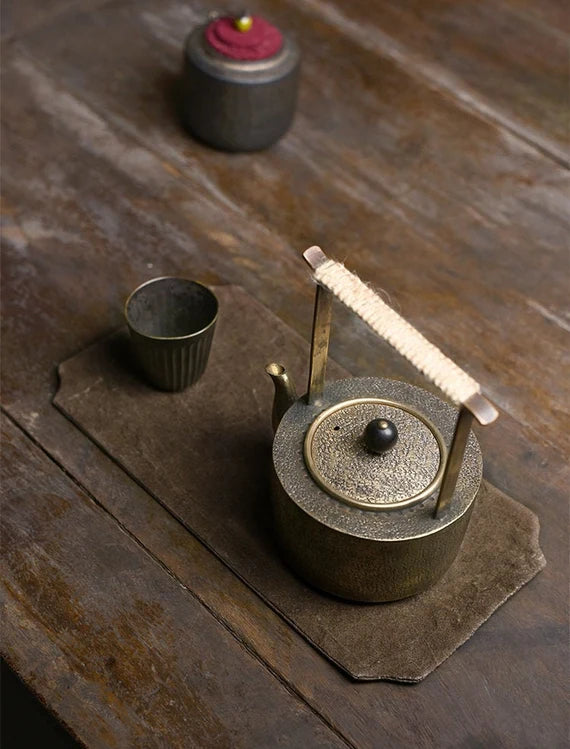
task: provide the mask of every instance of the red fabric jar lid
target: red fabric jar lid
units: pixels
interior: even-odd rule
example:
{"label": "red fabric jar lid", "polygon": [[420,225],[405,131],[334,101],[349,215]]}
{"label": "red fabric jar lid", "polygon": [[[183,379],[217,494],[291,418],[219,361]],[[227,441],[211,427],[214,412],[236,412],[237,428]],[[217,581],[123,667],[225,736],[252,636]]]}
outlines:
{"label": "red fabric jar lid", "polygon": [[218,52],[227,57],[238,60],[261,60],[271,57],[279,51],[283,44],[283,38],[281,32],[274,26],[262,18],[256,16],[252,17],[252,27],[247,31],[242,31],[235,27],[235,19],[230,17],[218,18],[208,25],[205,32],[206,41]]}

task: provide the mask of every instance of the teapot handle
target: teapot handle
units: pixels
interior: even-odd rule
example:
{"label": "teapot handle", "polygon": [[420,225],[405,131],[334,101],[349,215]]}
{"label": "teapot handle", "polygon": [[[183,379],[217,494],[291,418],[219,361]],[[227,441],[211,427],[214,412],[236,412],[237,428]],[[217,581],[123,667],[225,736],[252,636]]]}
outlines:
{"label": "teapot handle", "polygon": [[312,246],[303,253],[304,258],[313,270],[313,277],[317,284],[314,314],[308,394],[308,403],[316,403],[322,395],[324,387],[332,311],[332,298],[337,298],[371,327],[374,332],[394,348],[449,397],[453,402],[461,404],[446,464],[435,511],[436,516],[448,505],[452,498],[474,416],[481,425],[491,424],[498,416],[497,408],[481,393],[480,385],[400,315],[382,300],[380,296],[340,263],[328,258],[318,246]]}

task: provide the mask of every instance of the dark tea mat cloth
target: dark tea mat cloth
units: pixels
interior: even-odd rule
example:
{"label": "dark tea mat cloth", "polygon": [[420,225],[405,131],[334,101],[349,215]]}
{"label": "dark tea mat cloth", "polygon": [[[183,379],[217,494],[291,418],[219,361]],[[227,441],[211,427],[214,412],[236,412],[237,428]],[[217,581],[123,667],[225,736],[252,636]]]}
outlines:
{"label": "dark tea mat cloth", "polygon": [[[534,514],[487,483],[482,487],[461,552],[447,574],[430,590],[408,600],[387,604],[351,604],[314,591],[291,573],[278,556],[271,531],[269,488],[271,441],[270,417],[274,390],[263,366],[272,359],[285,364],[304,387],[309,344],[239,287],[226,286],[215,289],[220,301],[220,317],[206,374],[196,386],[180,394],[161,393],[148,387],[131,371],[127,333],[122,330],[60,365],[61,386],[54,403],[324,655],[357,680],[387,679],[410,682],[420,681],[464,643],[497,608],[542,569],[546,563],[538,544],[539,521]],[[330,361],[330,378],[348,376],[342,369]]]}

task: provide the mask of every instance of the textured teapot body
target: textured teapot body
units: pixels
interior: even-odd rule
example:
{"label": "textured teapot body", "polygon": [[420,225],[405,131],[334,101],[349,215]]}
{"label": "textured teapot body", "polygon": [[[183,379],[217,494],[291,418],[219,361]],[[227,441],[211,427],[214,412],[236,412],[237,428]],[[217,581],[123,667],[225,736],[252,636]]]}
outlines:
{"label": "textured teapot body", "polygon": [[[387,489],[378,483],[370,492],[365,481],[363,494],[340,498],[329,493],[324,482],[317,481],[307,458],[307,436],[323,414],[352,407],[355,403],[370,402],[380,417],[387,412],[398,422],[398,405],[402,406],[402,423],[413,412],[420,422],[429,422],[440,436],[442,445],[452,437],[457,411],[429,392],[406,383],[377,378],[359,378],[328,383],[318,404],[309,405],[305,398],[298,399],[283,413],[274,438],[272,496],[275,532],[284,558],[295,572],[314,587],[343,598],[365,602],[393,601],[419,593],[429,587],[443,575],[455,558],[462,542],[481,481],[482,461],[477,439],[471,434],[451,509],[440,517],[434,518],[437,490],[410,506],[403,506],[402,496],[409,490],[409,477],[402,493],[399,478]],[[331,431],[326,444],[334,468],[342,480],[343,469],[338,469],[341,452],[335,453],[335,440],[351,439],[350,435],[342,437],[343,421],[332,419],[323,426]],[[431,477],[423,477],[422,453],[412,456],[421,474],[419,487]],[[410,439],[403,428],[402,450],[405,454]],[[348,487],[360,486],[357,475],[347,478]],[[364,456],[370,462],[386,460],[385,456]],[[419,429],[414,439],[428,440]],[[349,474],[354,464],[350,459],[347,465]],[[356,431],[365,425],[355,424]]]}
{"label": "textured teapot body", "polygon": [[274,474],[272,490],[273,514],[276,537],[284,559],[294,572],[312,586],[335,596],[357,602],[379,603],[393,601],[415,595],[432,586],[448,569],[457,555],[469,522],[471,507],[459,518],[436,534],[399,541],[372,540],[335,531],[306,513],[289,497]]}

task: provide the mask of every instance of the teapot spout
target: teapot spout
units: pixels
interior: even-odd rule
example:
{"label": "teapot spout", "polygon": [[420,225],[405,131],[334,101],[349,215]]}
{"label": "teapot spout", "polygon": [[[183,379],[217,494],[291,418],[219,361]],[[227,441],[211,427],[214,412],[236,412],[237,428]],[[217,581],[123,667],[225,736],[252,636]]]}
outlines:
{"label": "teapot spout", "polygon": [[282,417],[289,408],[297,399],[296,389],[291,379],[284,366],[273,362],[268,364],[265,368],[266,373],[270,376],[273,382],[275,390],[272,415],[272,422],[273,430],[276,431]]}

